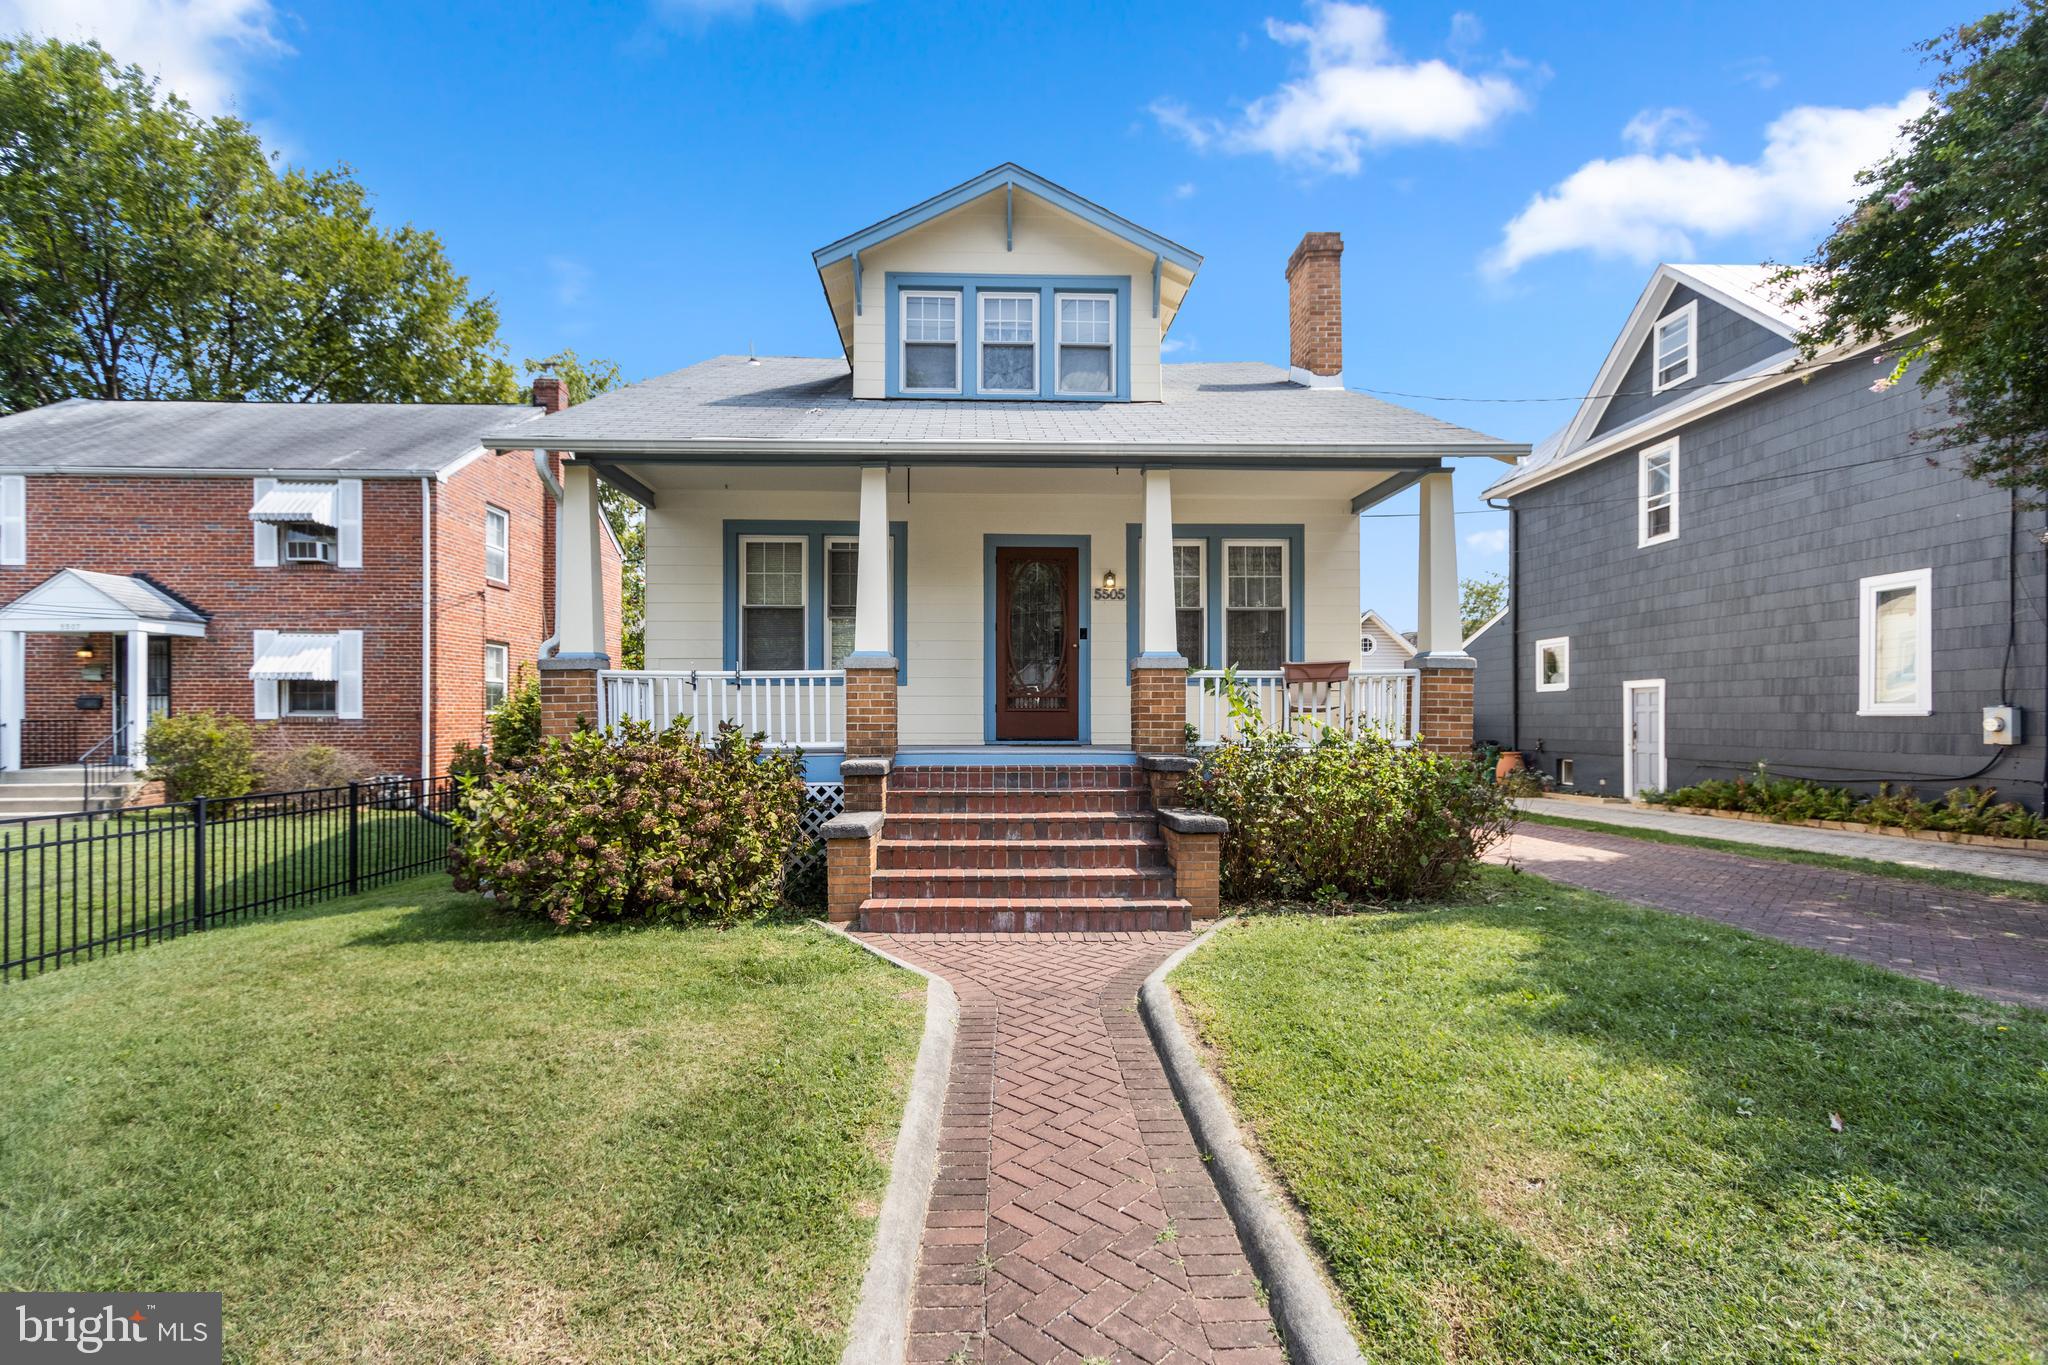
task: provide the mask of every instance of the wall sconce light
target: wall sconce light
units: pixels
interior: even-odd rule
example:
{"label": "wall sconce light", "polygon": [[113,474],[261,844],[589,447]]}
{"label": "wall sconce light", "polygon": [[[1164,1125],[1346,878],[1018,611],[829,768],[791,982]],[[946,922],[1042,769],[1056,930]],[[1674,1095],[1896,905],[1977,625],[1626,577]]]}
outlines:
{"label": "wall sconce light", "polygon": [[1102,579],[1102,587],[1106,590],[1114,590],[1117,585],[1117,578],[1114,570],[1105,570]]}
{"label": "wall sconce light", "polygon": [[95,658],[95,652],[89,640],[80,638],[74,651],[75,658],[82,660],[89,660]]}

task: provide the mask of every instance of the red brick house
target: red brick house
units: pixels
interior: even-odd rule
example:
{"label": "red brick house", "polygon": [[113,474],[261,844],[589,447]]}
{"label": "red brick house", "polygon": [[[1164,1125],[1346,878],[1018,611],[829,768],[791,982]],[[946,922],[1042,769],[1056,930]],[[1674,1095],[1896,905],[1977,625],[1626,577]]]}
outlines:
{"label": "red brick house", "polygon": [[[559,381],[537,381],[534,405],[320,404],[69,401],[0,419],[0,769],[76,763],[82,755],[142,757],[152,719],[207,708],[260,723],[269,750],[326,742],[386,772],[411,775],[443,772],[457,742],[483,739],[488,709],[553,636],[559,474],[523,451],[488,452],[477,439],[562,407]],[[607,533],[601,550],[607,648],[620,649],[620,552]]]}

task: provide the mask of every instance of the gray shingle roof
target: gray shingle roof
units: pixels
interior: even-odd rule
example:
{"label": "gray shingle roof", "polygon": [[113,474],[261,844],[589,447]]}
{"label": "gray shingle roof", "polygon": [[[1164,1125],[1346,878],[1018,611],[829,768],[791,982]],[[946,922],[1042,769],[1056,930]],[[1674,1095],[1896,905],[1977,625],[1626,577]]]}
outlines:
{"label": "gray shingle roof", "polygon": [[524,427],[495,430],[486,439],[502,447],[540,446],[589,454],[670,453],[735,446],[798,451],[806,447],[1009,445],[1072,451],[1224,447],[1236,449],[1318,447],[1323,449],[1514,455],[1526,449],[1357,392],[1303,387],[1290,382],[1286,370],[1257,362],[1164,365],[1163,402],[854,400],[847,365],[840,359],[721,356],[593,399]]}
{"label": "gray shingle roof", "polygon": [[140,619],[168,621],[205,625],[206,618],[159,586],[140,577],[85,570],[70,570],[73,574]]}
{"label": "gray shingle roof", "polygon": [[434,473],[476,449],[485,431],[514,432],[541,412],[530,406],[476,404],[367,404],[101,401],[74,399],[0,418],[0,469],[68,472],[113,471],[312,472],[376,476]]}

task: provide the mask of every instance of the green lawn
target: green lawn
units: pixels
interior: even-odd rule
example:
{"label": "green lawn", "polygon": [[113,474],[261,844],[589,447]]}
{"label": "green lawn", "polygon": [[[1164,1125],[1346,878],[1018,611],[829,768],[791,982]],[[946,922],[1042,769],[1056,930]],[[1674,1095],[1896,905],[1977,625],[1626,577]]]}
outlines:
{"label": "green lawn", "polygon": [[855,1302],[923,1012],[923,984],[810,925],[769,926],[722,933],[657,929],[564,935],[510,921],[436,877],[43,975],[0,991],[0,1282],[7,1289],[218,1289],[226,1294],[226,1342],[231,1360],[833,1361]]}
{"label": "green lawn", "polygon": [[1256,1140],[1293,1191],[1375,1361],[2038,1361],[2048,1347],[2048,1016],[1984,1003],[1860,965],[1490,868],[1467,903],[1433,911],[1251,920],[1229,927],[1173,976]]}
{"label": "green lawn", "polygon": [[[1915,881],[1982,895],[2048,903],[2048,885],[2032,883],[1865,858],[1774,847],[1739,841],[1524,811],[1518,817],[1524,823],[1578,829],[1660,843],[1694,847],[1758,858]],[[1914,845],[1902,842],[1901,855],[1908,853]]]}

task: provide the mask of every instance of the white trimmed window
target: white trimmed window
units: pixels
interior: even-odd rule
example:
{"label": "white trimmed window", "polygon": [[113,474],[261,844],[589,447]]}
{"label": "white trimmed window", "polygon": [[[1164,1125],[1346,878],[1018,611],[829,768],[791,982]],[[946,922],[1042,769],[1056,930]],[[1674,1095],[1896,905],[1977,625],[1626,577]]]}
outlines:
{"label": "white trimmed window", "polygon": [[825,549],[828,668],[841,669],[848,655],[853,654],[857,602],[859,542],[853,538],[833,538],[826,541]]}
{"label": "white trimmed window", "polygon": [[1644,449],[1639,456],[1639,548],[1675,539],[1679,533],[1679,440],[1672,439]]}
{"label": "white trimmed window", "polygon": [[901,389],[908,393],[958,393],[961,386],[959,327],[960,294],[954,292],[904,291],[901,296]]}
{"label": "white trimmed window", "polygon": [[1859,714],[1869,716],[1926,716],[1932,714],[1931,568],[1863,578],[1859,583]]}
{"label": "white trimmed window", "polygon": [[281,690],[281,709],[285,716],[333,716],[337,713],[338,697],[338,681],[298,680],[284,681]]}
{"label": "white trimmed window", "polygon": [[0,475],[0,564],[21,565],[26,563],[25,477],[21,475]]}
{"label": "white trimmed window", "polygon": [[1055,297],[1058,319],[1055,360],[1057,393],[1080,395],[1111,395],[1116,391],[1115,320],[1116,297],[1112,294],[1061,294]]}
{"label": "white trimmed window", "polygon": [[1039,389],[1038,331],[1037,318],[1039,296],[1034,293],[1011,294],[981,293],[977,295],[980,331],[978,389],[984,393],[1036,394]]}
{"label": "white trimmed window", "polygon": [[254,713],[257,719],[276,719],[281,716],[325,716],[359,720],[363,714],[363,631],[354,629],[328,633],[313,633],[258,630],[251,632],[255,658],[248,674],[254,685]]}
{"label": "white trimmed window", "polygon": [[1288,648],[1288,588],[1287,542],[1225,542],[1222,547],[1225,560],[1224,585],[1226,590],[1224,651],[1227,664],[1245,670],[1279,670],[1285,662]]}
{"label": "white trimmed window", "polygon": [[1538,641],[1535,646],[1535,690],[1539,692],[1558,692],[1568,690],[1570,679],[1570,642],[1568,637],[1557,637]]}
{"label": "white trimmed window", "polygon": [[509,647],[502,643],[486,643],[483,648],[483,676],[484,706],[487,713],[495,711],[504,704],[507,695],[509,675]]}
{"label": "white trimmed window", "polygon": [[1173,580],[1177,649],[1192,670],[1206,668],[1206,602],[1205,543],[1200,541],[1175,542],[1172,548]]}
{"label": "white trimmed window", "polygon": [[1653,393],[1658,393],[1692,379],[1697,374],[1697,299],[1660,318],[1653,329]]}
{"label": "white trimmed window", "polygon": [[484,545],[486,578],[491,581],[503,583],[509,581],[509,514],[502,509],[486,506],[484,516]]}
{"label": "white trimmed window", "polygon": [[740,667],[744,670],[799,670],[804,668],[807,625],[807,542],[802,538],[749,538],[741,540]]}

